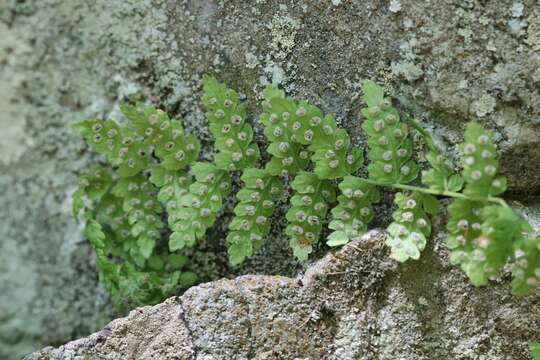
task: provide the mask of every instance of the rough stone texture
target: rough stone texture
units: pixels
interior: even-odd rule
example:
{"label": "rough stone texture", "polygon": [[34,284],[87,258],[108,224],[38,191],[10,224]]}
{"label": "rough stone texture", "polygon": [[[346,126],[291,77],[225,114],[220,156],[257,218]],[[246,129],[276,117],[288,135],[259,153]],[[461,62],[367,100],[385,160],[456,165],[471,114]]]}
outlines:
{"label": "rough stone texture", "polygon": [[[255,98],[267,81],[279,82],[290,93],[309,100],[335,115],[358,143],[362,140],[358,115],[361,104],[358,99],[361,80],[369,77],[385,85],[401,106],[434,129],[440,144],[453,154],[465,122],[475,118],[495,130],[503,156],[503,170],[510,178],[511,191],[525,196],[540,193],[540,177],[536,176],[540,158],[540,6],[533,0],[482,1],[478,0],[321,1],[295,0],[218,1],[112,0],[4,0],[0,4],[0,258],[0,358],[12,358],[46,344],[58,344],[100,328],[112,315],[105,291],[98,285],[91,251],[69,213],[69,197],[74,188],[76,176],[92,158],[80,139],[69,130],[69,123],[85,117],[118,117],[118,102],[127,98],[148,99],[187,123],[187,127],[206,141],[210,138],[198,103],[202,73],[212,73],[246,95],[252,114],[259,112]],[[196,257],[202,272],[210,277],[233,273],[293,274],[301,267],[285,251],[287,240],[276,231],[262,253],[250,260],[246,266],[232,271],[224,265],[222,244],[213,254]],[[211,238],[222,239],[221,227],[216,228]],[[399,300],[405,295],[396,289],[392,296]],[[407,315],[408,305],[398,311]]]}
{"label": "rough stone texture", "polygon": [[224,279],[190,288],[184,295],[169,299],[160,305],[136,309],[125,318],[115,320],[99,332],[55,349],[50,347],[27,356],[25,360],[88,359],[302,359],[442,359],[527,359],[527,342],[534,337],[540,324],[540,301],[538,297],[516,298],[509,295],[507,283],[477,289],[472,287],[458,270],[450,268],[440,242],[427,251],[422,262],[399,268],[388,258],[383,243],[384,233],[373,231],[315,263],[304,274],[296,278],[278,276],[246,275],[231,280]]}

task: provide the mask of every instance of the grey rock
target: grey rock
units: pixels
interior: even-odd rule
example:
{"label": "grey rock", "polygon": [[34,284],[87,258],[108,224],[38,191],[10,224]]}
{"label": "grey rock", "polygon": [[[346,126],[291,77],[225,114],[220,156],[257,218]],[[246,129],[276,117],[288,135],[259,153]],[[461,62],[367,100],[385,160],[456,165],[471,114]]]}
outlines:
{"label": "grey rock", "polygon": [[[260,143],[263,135],[257,120],[257,95],[267,82],[277,81],[291,94],[309,100],[335,116],[357,144],[362,144],[359,91],[362,79],[370,78],[384,85],[400,106],[434,130],[440,145],[453,155],[465,122],[476,119],[495,131],[503,157],[502,169],[509,178],[512,192],[527,196],[540,193],[540,177],[536,176],[540,160],[540,75],[540,7],[532,0],[516,8],[514,0],[488,1],[440,1],[402,0],[395,2],[354,0],[350,1],[264,0],[251,1],[81,0],[7,0],[0,3],[0,269],[0,358],[11,359],[48,344],[59,344],[97,330],[115,315],[106,293],[97,281],[92,251],[69,213],[70,195],[76,186],[76,176],[95,158],[68,126],[74,121],[90,117],[118,117],[118,104],[125,99],[150,100],[187,124],[187,128],[205,141],[204,158],[210,156],[210,136],[199,104],[201,75],[209,72],[238,90],[247,100]],[[194,258],[202,274],[208,278],[246,273],[294,275],[302,266],[292,259],[285,237],[276,230],[263,250],[240,269],[228,269],[223,251],[223,231],[228,219],[226,215]]]}
{"label": "grey rock", "polygon": [[181,296],[172,298],[154,307],[145,307],[134,310],[125,318],[115,320],[102,330],[84,339],[74,341],[55,349],[50,347],[27,356],[25,360],[162,359],[391,359],[516,359],[527,359],[527,343],[537,335],[540,322],[540,302],[538,297],[518,298],[510,296],[507,281],[480,289],[471,286],[460,271],[448,267],[445,250],[430,248],[421,262],[399,267],[389,258],[383,245],[384,232],[372,231],[311,265],[303,275],[293,278],[278,276],[248,275],[206,283],[192,288]]}

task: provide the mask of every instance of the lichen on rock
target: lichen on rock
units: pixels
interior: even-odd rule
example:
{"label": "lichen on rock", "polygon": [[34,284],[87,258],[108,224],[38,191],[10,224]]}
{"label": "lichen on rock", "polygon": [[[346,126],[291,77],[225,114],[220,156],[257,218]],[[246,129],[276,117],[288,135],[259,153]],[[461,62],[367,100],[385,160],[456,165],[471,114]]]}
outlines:
{"label": "lichen on rock", "polygon": [[[540,8],[533,2],[523,2],[519,12],[514,0],[443,3],[439,1],[401,0],[399,13],[389,10],[390,2],[342,1],[335,7],[331,1],[212,1],[114,0],[82,1],[45,0],[41,1],[5,1],[0,4],[0,94],[7,94],[1,101],[0,164],[0,283],[9,290],[0,294],[0,358],[11,359],[48,344],[59,344],[95,331],[114,316],[103,288],[98,284],[92,252],[69,213],[69,199],[79,173],[92,159],[80,139],[67,128],[72,122],[86,118],[116,116],[120,100],[149,100],[183,122],[208,145],[210,137],[199,103],[201,75],[210,72],[246,97],[250,114],[260,113],[256,96],[267,82],[281,82],[289,94],[307,99],[338,119],[350,133],[355,146],[362,146],[359,93],[360,82],[368,77],[384,84],[401,106],[435,131],[448,153],[453,153],[464,123],[478,117],[474,104],[487,94],[497,101],[479,121],[495,130],[503,156],[502,167],[514,194],[529,196],[539,193],[540,135],[540,55],[538,51]],[[449,349],[450,343],[471,359],[481,352],[498,351],[511,342],[509,334],[487,338],[485,328],[478,323],[456,326],[451,315],[461,306],[468,307],[469,286],[446,284],[456,290],[450,298],[455,302],[448,316],[438,313],[447,293],[424,292],[430,314],[436,315],[434,323],[424,319],[424,338],[432,349]],[[249,273],[295,275],[303,266],[292,259],[281,231],[283,208],[274,221],[277,225],[263,249],[242,268],[226,268],[222,235],[229,219],[227,211],[195,256],[202,272],[211,278]],[[526,318],[511,309],[496,313],[497,302],[506,304],[505,292],[496,288],[487,300],[492,307],[486,311],[502,321],[490,325],[495,332],[506,322],[521,341],[527,336]],[[347,314],[336,333],[343,334],[358,321],[354,339],[369,341],[374,334],[360,317],[373,314],[361,309],[359,317]],[[412,78],[392,70],[392,64],[414,63]],[[389,217],[388,204],[383,204],[376,221],[383,224]],[[394,291],[395,299],[411,301],[403,309],[418,307],[399,290]],[[527,24],[516,35],[507,24],[513,20]],[[209,146],[204,147],[203,158],[210,158]],[[435,334],[451,334],[439,342]],[[399,276],[418,269],[408,266]],[[430,356],[425,347],[417,358]],[[258,142],[263,138],[259,128],[255,127]],[[350,347],[361,346],[350,336]],[[485,316],[470,310],[469,317]],[[230,198],[227,209],[232,210],[235,202]],[[435,261],[424,266],[440,266]],[[410,320],[422,319],[418,313]],[[524,356],[521,349],[514,357]],[[495,350],[486,349],[490,342]]]}

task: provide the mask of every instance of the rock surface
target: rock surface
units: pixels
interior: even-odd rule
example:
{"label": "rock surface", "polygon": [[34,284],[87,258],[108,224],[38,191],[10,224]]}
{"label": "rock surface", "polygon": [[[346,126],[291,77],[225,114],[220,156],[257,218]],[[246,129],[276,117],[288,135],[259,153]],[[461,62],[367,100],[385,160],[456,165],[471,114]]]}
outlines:
{"label": "rock surface", "polygon": [[[69,213],[69,199],[79,174],[93,158],[68,124],[86,117],[118,117],[118,102],[127,99],[148,99],[184,122],[205,141],[210,139],[199,104],[200,80],[203,73],[211,73],[246,95],[254,123],[259,109],[255,98],[267,81],[279,82],[290,94],[306,98],[336,116],[357,143],[361,143],[358,94],[361,80],[369,77],[383,84],[405,109],[433,128],[440,144],[453,154],[465,121],[476,119],[495,130],[503,156],[503,169],[509,178],[512,192],[528,195],[540,193],[540,154],[537,150],[540,140],[540,6],[534,1],[509,0],[493,1],[468,0],[452,1],[399,0],[385,1],[232,0],[228,1],[104,0],[5,0],[0,5],[0,265],[0,359],[11,359],[48,344],[60,344],[101,328],[113,316],[106,292],[97,282],[92,251]],[[265,249],[243,268],[232,270],[223,265],[223,250],[197,258],[201,269],[209,278],[239,273],[294,274],[300,267],[286,250],[286,238],[275,233]],[[215,230],[216,238],[222,238],[219,227]]]}
{"label": "rock surface", "polygon": [[458,270],[449,268],[444,250],[439,249],[440,243],[426,252],[423,262],[399,268],[388,258],[383,245],[384,233],[372,231],[336,252],[329,254],[308,268],[303,275],[293,278],[279,276],[247,275],[232,279],[225,279],[193,287],[181,296],[169,299],[155,307],[145,307],[134,310],[127,317],[115,320],[100,331],[84,339],[71,342],[56,349],[48,348],[27,356],[25,360],[106,359],[342,359],[453,359],[527,359],[527,342],[537,336],[540,323],[540,299],[534,297],[518,299],[509,295],[507,283],[478,289],[473,288]]}

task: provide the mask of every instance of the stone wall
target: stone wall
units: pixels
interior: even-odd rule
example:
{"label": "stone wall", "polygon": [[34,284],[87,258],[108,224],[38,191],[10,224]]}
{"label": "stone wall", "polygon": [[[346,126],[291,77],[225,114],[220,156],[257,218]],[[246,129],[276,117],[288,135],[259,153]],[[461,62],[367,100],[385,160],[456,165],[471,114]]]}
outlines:
{"label": "stone wall", "polygon": [[[435,131],[439,144],[453,155],[465,122],[476,119],[495,131],[504,160],[503,167],[515,196],[529,198],[540,193],[539,165],[540,117],[540,7],[536,1],[412,0],[299,0],[210,1],[122,0],[5,0],[0,6],[0,209],[0,357],[8,359],[48,344],[59,344],[97,330],[115,315],[104,289],[98,284],[92,252],[70,214],[70,194],[74,191],[77,175],[95,158],[68,126],[74,121],[89,117],[119,117],[118,102],[127,99],[148,99],[183,121],[205,141],[207,152],[210,138],[199,104],[201,75],[209,72],[243,93],[256,123],[259,110],[256,97],[267,82],[279,82],[289,94],[308,99],[336,117],[357,143],[361,143],[359,87],[362,79],[371,78],[384,85],[401,106]],[[227,269],[220,251],[198,259],[209,277],[246,273],[294,275],[301,266],[285,251],[286,239],[275,233],[262,252],[241,269]],[[221,236],[219,225],[212,236],[218,240]]]}

